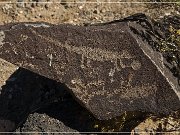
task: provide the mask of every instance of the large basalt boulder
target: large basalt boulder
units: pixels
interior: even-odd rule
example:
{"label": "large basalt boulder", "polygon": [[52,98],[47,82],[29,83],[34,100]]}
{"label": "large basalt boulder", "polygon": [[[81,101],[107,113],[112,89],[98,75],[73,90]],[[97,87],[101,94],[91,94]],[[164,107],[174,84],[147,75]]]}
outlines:
{"label": "large basalt boulder", "polygon": [[[109,119],[120,115],[125,111],[141,111],[150,112],[158,114],[168,114],[171,112],[180,108],[180,88],[177,79],[164,65],[164,59],[162,55],[152,49],[144,39],[144,38],[135,33],[147,30],[137,23],[126,18],[126,19],[100,25],[86,26],[77,26],[65,24],[58,25],[54,25],[46,23],[19,23],[0,26],[0,58],[49,78],[65,84],[77,100],[85,107],[97,118],[101,120]],[[151,24],[146,22],[147,27],[152,28]]]}

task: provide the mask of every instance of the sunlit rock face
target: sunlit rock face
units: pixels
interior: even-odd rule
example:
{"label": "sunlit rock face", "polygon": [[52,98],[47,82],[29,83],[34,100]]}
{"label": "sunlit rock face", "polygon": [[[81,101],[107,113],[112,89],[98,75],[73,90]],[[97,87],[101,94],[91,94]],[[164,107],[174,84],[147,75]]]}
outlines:
{"label": "sunlit rock face", "polygon": [[109,119],[120,115],[125,111],[138,111],[149,112],[157,114],[168,114],[171,112],[180,108],[180,88],[177,80],[165,66],[163,56],[159,53],[153,50],[144,39],[145,37],[138,36],[134,30],[141,31],[145,30],[145,28],[130,19],[131,20],[127,19],[100,25],[88,26],[76,26],[64,24],[60,25],[55,25],[44,23],[19,23],[0,26],[0,57],[12,63],[54,80],[64,83],[75,98],[97,118],[101,120]]}

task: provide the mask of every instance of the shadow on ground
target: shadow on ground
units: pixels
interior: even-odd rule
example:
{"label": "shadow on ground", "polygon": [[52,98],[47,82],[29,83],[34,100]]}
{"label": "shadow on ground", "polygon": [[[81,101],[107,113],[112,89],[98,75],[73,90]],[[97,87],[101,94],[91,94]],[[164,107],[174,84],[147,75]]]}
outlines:
{"label": "shadow on ground", "polygon": [[[61,122],[66,126],[71,129],[81,132],[94,132],[99,131],[102,129],[93,127],[99,122],[103,128],[104,125],[113,125],[107,121],[100,122],[94,118],[92,114],[90,113],[77,102],[71,95],[68,91],[68,89],[65,85],[49,79],[44,77],[22,68],[20,68],[15,72],[14,72],[6,82],[6,85],[2,86],[0,97],[0,119],[6,120],[10,120],[11,122],[15,123],[15,127],[6,127],[5,131],[15,131],[20,126],[20,132],[23,127],[30,113],[46,114],[48,116],[48,119],[51,118]],[[121,130],[127,131],[131,131],[131,129],[135,127],[143,118],[138,114],[135,119],[133,118],[126,122],[128,125]],[[42,125],[42,121],[36,120],[34,124],[38,125]],[[61,127],[56,127],[57,131],[62,131]],[[29,124],[29,129],[25,128],[28,130],[32,127]],[[46,131],[46,129],[42,129],[42,131]],[[44,116],[43,119],[47,119]],[[0,128],[1,131],[4,128]]]}
{"label": "shadow on ground", "polygon": [[[6,85],[2,86],[0,97],[0,118],[2,119],[9,120],[15,123],[16,127],[23,126],[23,124],[26,120],[29,114],[37,111],[37,109],[39,113],[46,113],[50,116],[61,121],[66,125],[78,131],[96,131],[89,126],[92,125],[92,121],[90,120],[93,116],[85,109],[78,104],[67,91],[68,88],[63,84],[57,82],[44,77],[22,68],[20,68],[10,76],[10,78],[6,81]],[[9,131],[13,131],[16,129],[9,129]]]}

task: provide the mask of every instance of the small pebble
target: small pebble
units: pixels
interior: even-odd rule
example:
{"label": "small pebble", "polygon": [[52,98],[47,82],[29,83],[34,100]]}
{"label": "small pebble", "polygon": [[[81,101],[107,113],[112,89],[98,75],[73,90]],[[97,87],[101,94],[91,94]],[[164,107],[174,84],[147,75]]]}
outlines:
{"label": "small pebble", "polygon": [[45,4],[45,8],[48,9],[49,8],[49,4]]}
{"label": "small pebble", "polygon": [[79,6],[79,9],[82,9],[83,7],[84,6]]}
{"label": "small pebble", "polygon": [[98,14],[98,11],[96,10],[94,10],[93,13]]}
{"label": "small pebble", "polygon": [[23,0],[18,0],[17,3],[18,1],[17,6],[18,7],[25,7],[24,2],[23,4]]}
{"label": "small pebble", "polygon": [[21,10],[18,12],[21,14],[24,12]]}

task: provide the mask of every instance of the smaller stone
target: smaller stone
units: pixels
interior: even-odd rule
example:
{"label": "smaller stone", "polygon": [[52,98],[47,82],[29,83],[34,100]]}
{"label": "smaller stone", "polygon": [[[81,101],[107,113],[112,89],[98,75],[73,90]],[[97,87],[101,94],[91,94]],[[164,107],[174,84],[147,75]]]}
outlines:
{"label": "smaller stone", "polygon": [[57,119],[55,119],[51,117],[46,114],[42,114],[34,113],[35,114],[30,114],[26,121],[21,128],[17,129],[16,131],[20,130],[22,132],[28,132],[26,131],[35,132],[48,132],[46,131],[53,132],[76,132],[74,133],[79,134],[77,130],[75,130],[70,127],[67,127],[69,126],[63,124],[63,122],[62,122]]}
{"label": "smaller stone", "polygon": [[94,14],[98,14],[99,13],[98,10],[94,10],[93,12]]}
{"label": "smaller stone", "polygon": [[25,5],[23,1],[24,0],[18,0],[17,3],[17,7],[22,8],[20,7],[25,7]]}
{"label": "smaller stone", "polygon": [[24,12],[21,10],[18,12],[21,14]]}
{"label": "smaller stone", "polygon": [[106,11],[104,8],[100,10],[101,13],[105,13]]}
{"label": "smaller stone", "polygon": [[45,8],[48,9],[49,8],[49,4],[45,4]]}
{"label": "smaller stone", "polygon": [[36,3],[32,3],[31,6],[32,7],[34,8],[36,5]]}
{"label": "smaller stone", "polygon": [[79,9],[82,9],[83,7],[84,6],[79,6]]}
{"label": "smaller stone", "polygon": [[75,3],[72,3],[68,2],[68,0],[61,0],[61,6],[62,4],[65,8],[69,8],[73,6],[71,5]]}
{"label": "smaller stone", "polygon": [[165,13],[165,16],[167,16],[171,15],[171,13],[167,13],[169,12]]}
{"label": "smaller stone", "polygon": [[36,0],[36,6],[40,7],[44,7],[45,6],[45,2],[50,2],[47,0]]}

